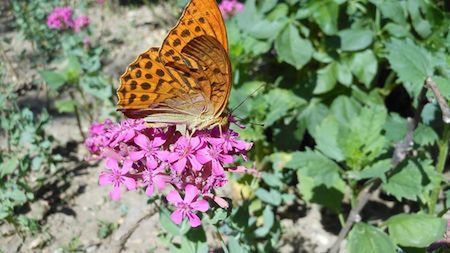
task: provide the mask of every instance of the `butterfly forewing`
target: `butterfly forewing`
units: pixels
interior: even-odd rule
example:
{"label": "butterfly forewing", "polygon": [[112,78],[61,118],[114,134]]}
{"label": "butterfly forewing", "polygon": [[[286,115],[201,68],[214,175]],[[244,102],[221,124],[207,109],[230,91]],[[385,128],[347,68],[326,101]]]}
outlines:
{"label": "butterfly forewing", "polygon": [[131,64],[121,78],[121,84],[117,93],[119,98],[118,107],[127,117],[138,118],[145,117],[147,122],[162,126],[177,124],[186,124],[189,128],[206,127],[217,123],[227,104],[231,86],[231,69],[228,54],[227,39],[225,25],[215,0],[192,0],[185,9],[177,25],[169,32],[160,49],[153,48],[142,54]]}

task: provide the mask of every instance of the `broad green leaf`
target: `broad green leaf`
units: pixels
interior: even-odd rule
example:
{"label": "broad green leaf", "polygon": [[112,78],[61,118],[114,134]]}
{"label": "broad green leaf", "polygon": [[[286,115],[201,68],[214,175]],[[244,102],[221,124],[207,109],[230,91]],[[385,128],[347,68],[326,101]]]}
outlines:
{"label": "broad green leaf", "polygon": [[327,156],[337,161],[341,161],[344,159],[344,155],[338,145],[337,141],[339,133],[339,123],[333,115],[330,115],[322,121],[320,125],[318,125],[314,134],[314,138],[316,142],[318,151],[319,150]]}
{"label": "broad green leaf", "polygon": [[316,100],[312,100],[302,112],[299,116],[299,120],[300,120],[304,121],[309,132],[314,135],[315,133],[316,128],[329,113],[329,109],[325,105],[321,103]]}
{"label": "broad green leaf", "polygon": [[399,171],[388,178],[387,184],[383,184],[382,189],[388,193],[394,196],[399,201],[403,198],[415,201],[422,192],[422,174],[418,167],[413,161],[410,160],[399,165]]}
{"label": "broad green leaf", "polygon": [[444,97],[448,100],[450,100],[450,77],[446,78],[445,78],[438,76],[434,76],[433,79],[436,83],[437,87],[438,85],[439,90]]}
{"label": "broad green leaf", "polygon": [[406,135],[408,130],[407,123],[406,119],[401,117],[401,116],[396,113],[391,113],[387,119],[386,123],[384,127],[385,132],[385,136],[390,140],[396,142],[402,140]]}
{"label": "broad green leaf", "polygon": [[271,39],[276,38],[278,34],[285,25],[287,21],[287,19],[286,19],[282,21],[277,21],[259,20],[254,24],[251,27],[248,31],[248,34],[252,36],[257,39]]}
{"label": "broad green leaf", "polygon": [[369,49],[362,52],[355,53],[352,58],[350,63],[350,67],[352,72],[360,82],[364,84],[366,88],[369,88],[371,83],[377,72],[378,68],[378,63],[373,51]]}
{"label": "broad green leaf", "polygon": [[369,253],[396,253],[396,247],[388,235],[378,228],[361,222],[354,225],[348,236],[348,247],[349,253],[362,253],[360,252]]}
{"label": "broad green leaf", "polygon": [[59,113],[69,113],[74,112],[77,104],[75,100],[69,99],[67,100],[59,100],[55,102],[55,105]]}
{"label": "broad green leaf", "polygon": [[368,30],[358,29],[347,29],[339,32],[338,34],[340,38],[341,42],[341,49],[345,51],[356,51],[361,50],[367,47],[371,44],[373,40],[373,36],[372,31]]}
{"label": "broad green leaf", "polygon": [[286,116],[287,112],[292,109],[300,106],[307,103],[305,100],[295,95],[291,90],[279,89],[273,89],[268,93],[264,97],[269,109],[269,111],[264,122],[264,127],[268,127],[272,125],[276,121]]}
{"label": "broad green leaf", "polygon": [[409,40],[398,40],[394,39],[386,45],[388,52],[387,57],[392,68],[398,75],[400,80],[404,83],[407,90],[412,96],[417,96],[419,93],[427,76],[433,75],[434,65],[430,53],[428,52],[422,47],[415,44]]}
{"label": "broad green leaf", "polygon": [[351,97],[341,95],[334,99],[330,107],[331,110],[333,115],[339,122],[339,124],[344,125],[348,125],[351,121],[354,118],[358,116],[361,109],[361,105],[359,104]]}
{"label": "broad green leaf", "polygon": [[241,246],[239,240],[234,237],[229,237],[228,240],[228,250],[230,253],[239,252],[245,253],[248,252],[245,248]]}
{"label": "broad green leaf", "polygon": [[264,172],[263,171],[261,177],[265,183],[272,187],[283,187],[284,184],[283,183],[280,179],[281,178],[278,178],[276,174],[272,173]]}
{"label": "broad green leaf", "polygon": [[69,56],[67,60],[65,71],[64,70],[66,78],[67,76],[67,81],[70,83],[74,83],[78,81],[82,73],[82,70],[80,62],[76,56]]}
{"label": "broad green leaf", "polygon": [[432,32],[432,28],[431,24],[427,19],[426,17],[422,17],[422,11],[426,11],[427,7],[425,2],[414,0],[408,0],[407,3],[407,8],[412,21],[413,26],[415,31],[423,38],[429,37]]}
{"label": "broad green leaf", "polygon": [[272,207],[270,206],[266,206],[263,212],[263,218],[264,222],[262,227],[257,228],[254,232],[255,236],[259,237],[260,238],[264,237],[269,234],[269,233],[271,229],[274,224],[275,218],[275,216],[272,210]]}
{"label": "broad green leaf", "polygon": [[308,2],[311,3],[307,7],[312,16],[312,17],[326,35],[334,35],[337,31],[337,23],[338,19],[339,7],[338,3],[332,0],[316,0]]}
{"label": "broad green leaf", "polygon": [[397,0],[370,0],[370,2],[374,3],[380,10],[383,17],[388,18],[401,25],[405,25],[407,22],[407,14],[406,10],[402,4],[402,2]]}
{"label": "broad green leaf", "polygon": [[338,82],[346,86],[350,86],[352,83],[353,78],[352,77],[352,73],[349,67],[346,63],[337,63],[336,70],[336,74]]}
{"label": "broad green leaf", "polygon": [[12,158],[2,162],[0,165],[0,178],[13,173],[17,168],[19,164],[19,162],[17,158]]}
{"label": "broad green leaf", "polygon": [[[190,227],[185,225],[183,229],[182,229],[171,220],[169,210],[165,209],[163,209],[160,213],[159,217],[160,219],[160,223],[164,230],[171,234],[175,236],[178,235],[182,235],[186,233],[189,228]],[[186,221],[183,222],[186,223]],[[184,228],[188,227],[187,228],[187,229]],[[183,223],[182,226],[184,225]]]}
{"label": "broad green leaf", "polygon": [[312,46],[309,40],[304,39],[300,37],[299,33],[296,27],[290,24],[282,31],[275,41],[275,48],[277,51],[280,60],[288,63],[294,66],[295,68],[300,69],[309,62],[312,56],[314,51]]}
{"label": "broad green leaf", "polygon": [[386,159],[378,161],[372,165],[365,167],[362,171],[358,172],[354,172],[356,173],[354,175],[356,179],[379,178],[380,178],[384,184],[385,182],[386,184],[386,177],[385,173],[389,170],[390,170],[392,165],[391,163],[391,159]]}
{"label": "broad green leaf", "polygon": [[322,184],[326,185],[328,187],[332,187],[339,183],[343,182],[339,174],[340,168],[337,164],[320,153],[315,151],[307,150],[303,152],[294,152],[292,160],[286,164],[286,167],[300,170],[301,175],[313,178],[317,185]]}
{"label": "broad green leaf", "polygon": [[412,37],[408,29],[408,27],[403,26],[405,25],[400,25],[393,23],[389,23],[382,28],[387,31],[391,36],[398,38]]}
{"label": "broad green leaf", "polygon": [[281,195],[279,192],[273,189],[272,189],[269,191],[265,190],[267,189],[260,188],[256,190],[255,194],[258,198],[267,203],[274,206],[279,206],[281,203],[282,202]]}
{"label": "broad green leaf", "polygon": [[317,73],[317,81],[316,86],[314,89],[313,94],[322,94],[327,92],[333,89],[335,86],[337,82],[337,65],[336,63],[333,63],[329,64],[323,68],[318,70]]}
{"label": "broad green leaf", "polygon": [[414,132],[414,136],[413,138],[414,142],[422,146],[431,145],[433,145],[438,139],[439,138],[437,134],[434,130],[433,128],[424,124],[420,123]]}
{"label": "broad green leaf", "polygon": [[65,74],[54,71],[40,71],[39,73],[44,80],[49,86],[52,89],[56,91],[57,90],[62,86],[64,85],[67,80],[67,78]]}
{"label": "broad green leaf", "polygon": [[386,138],[381,134],[387,115],[386,109],[382,106],[377,106],[373,105],[371,106],[367,106],[362,108],[358,116],[352,118],[346,128],[341,128],[338,141],[339,145],[345,156],[347,165],[354,170],[361,170],[365,165],[369,164],[381,154],[383,153],[387,146]]}
{"label": "broad green leaf", "polygon": [[392,217],[385,222],[387,224],[390,236],[394,241],[396,243],[402,246],[411,247],[419,247],[421,248],[429,246],[433,242],[442,239],[447,228],[447,221],[444,219],[425,214],[399,214]]}

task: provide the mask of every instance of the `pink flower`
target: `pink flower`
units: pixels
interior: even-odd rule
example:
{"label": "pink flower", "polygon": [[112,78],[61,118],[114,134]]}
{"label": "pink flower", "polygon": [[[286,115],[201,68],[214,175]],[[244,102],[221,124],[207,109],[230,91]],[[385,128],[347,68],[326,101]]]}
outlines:
{"label": "pink flower", "polygon": [[128,160],[124,161],[122,167],[120,168],[117,161],[111,158],[107,158],[106,162],[106,166],[110,169],[110,171],[106,171],[101,174],[99,178],[99,185],[103,186],[108,184],[112,184],[113,188],[109,193],[111,200],[116,200],[120,199],[121,194],[120,189],[120,185],[124,184],[128,190],[134,190],[136,187],[136,180],[129,176],[129,172],[132,167],[132,162]]}
{"label": "pink flower", "polygon": [[83,15],[79,16],[75,19],[73,28],[75,32],[80,32],[82,28],[83,28],[88,26],[90,22],[88,17]]}
{"label": "pink flower", "polygon": [[224,174],[223,163],[233,163],[234,161],[233,157],[230,155],[222,153],[222,149],[220,145],[212,145],[212,146],[204,148],[198,151],[196,157],[199,162],[203,164],[205,164],[209,162],[211,162],[212,167],[212,171],[214,175],[222,175]]}
{"label": "pink flower", "polygon": [[73,15],[73,11],[71,7],[57,7],[48,15],[47,20],[47,26],[52,29],[63,30],[61,29],[72,28],[74,24],[74,22],[72,16]]}
{"label": "pink flower", "polygon": [[148,166],[153,169],[158,166],[158,162],[156,158],[160,153],[160,146],[165,143],[165,138],[161,135],[156,135],[153,140],[149,140],[149,138],[142,134],[138,134],[138,136],[134,138],[134,142],[140,147],[140,151],[130,152],[129,155],[131,160],[137,161],[145,157],[147,161]]}
{"label": "pink flower", "polygon": [[198,227],[201,223],[200,218],[193,212],[195,211],[206,212],[209,208],[209,203],[205,200],[200,200],[194,201],[199,194],[199,190],[195,186],[191,185],[187,185],[185,189],[185,195],[183,200],[180,195],[176,190],[172,190],[166,197],[168,201],[177,207],[170,217],[175,224],[180,224],[184,218],[188,217],[189,222],[192,227]]}
{"label": "pink flower", "polygon": [[88,133],[88,137],[85,141],[84,143],[87,148],[92,154],[99,155],[102,149],[108,145],[109,141],[107,134],[108,130],[113,127],[113,124],[111,120],[107,119],[104,123],[93,123],[90,127]]}
{"label": "pink flower", "polygon": [[202,168],[202,164],[198,161],[195,155],[196,151],[201,147],[202,143],[199,137],[191,137],[189,140],[187,137],[181,136],[175,144],[174,151],[168,155],[168,161],[172,164],[172,168],[179,173],[183,172],[186,167],[188,160],[194,170],[199,170]]}
{"label": "pink flower", "polygon": [[146,189],[146,193],[149,197],[153,195],[155,185],[159,190],[160,190],[164,189],[167,183],[168,181],[169,183],[170,178],[169,176],[165,174],[165,167],[163,166],[159,166],[159,167],[155,169],[151,169],[148,163],[146,168],[142,173],[143,185],[148,187]]}
{"label": "pink flower", "polygon": [[244,10],[244,5],[236,0],[224,0],[220,3],[219,8],[224,18],[226,19],[230,17],[235,15],[236,13],[241,12]]}
{"label": "pink flower", "polygon": [[133,139],[139,132],[140,131],[146,128],[145,124],[146,123],[142,120],[129,119],[122,122],[118,125],[111,129],[109,138],[110,140],[109,147],[113,147],[117,145],[121,142],[127,142]]}

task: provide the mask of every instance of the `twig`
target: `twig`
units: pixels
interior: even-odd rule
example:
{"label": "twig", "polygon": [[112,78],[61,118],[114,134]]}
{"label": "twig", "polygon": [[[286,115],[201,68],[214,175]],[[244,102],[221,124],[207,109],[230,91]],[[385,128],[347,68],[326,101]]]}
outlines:
{"label": "twig", "polygon": [[[329,251],[331,253],[337,253],[339,250],[342,242],[345,238],[355,222],[357,222],[360,218],[359,214],[368,202],[374,192],[378,190],[381,184],[381,179],[373,179],[367,183],[363,190],[358,194],[356,205],[351,210],[348,216],[347,220],[345,224],[340,231],[337,238],[335,242],[331,247]],[[396,143],[391,162],[394,168],[396,166],[404,160],[411,149],[413,145],[413,138],[414,132],[417,126],[420,121],[421,113],[425,104],[423,103],[426,93],[426,88],[422,88],[421,92],[418,98],[418,107],[415,112],[413,119],[409,118],[408,121],[408,130],[403,140]]]}
{"label": "twig", "polygon": [[157,213],[157,208],[151,208],[142,216],[138,219],[137,219],[135,223],[130,226],[128,230],[121,235],[120,235],[118,239],[112,241],[111,243],[104,252],[113,253],[118,253],[122,252],[128,240],[131,236],[141,224],[144,221],[150,218],[156,213]]}
{"label": "twig", "polygon": [[441,93],[438,87],[431,77],[427,77],[425,84],[425,86],[431,90],[434,94],[436,98],[442,112],[442,118],[445,123],[450,124],[450,109],[447,102]]}
{"label": "twig", "polygon": [[[75,103],[74,107],[74,111],[76,118],[78,128],[81,136],[84,141],[86,138],[85,134],[84,133],[82,128],[81,119],[78,106]],[[75,97],[73,93],[71,92],[69,92],[69,94],[72,100],[75,101]]]}

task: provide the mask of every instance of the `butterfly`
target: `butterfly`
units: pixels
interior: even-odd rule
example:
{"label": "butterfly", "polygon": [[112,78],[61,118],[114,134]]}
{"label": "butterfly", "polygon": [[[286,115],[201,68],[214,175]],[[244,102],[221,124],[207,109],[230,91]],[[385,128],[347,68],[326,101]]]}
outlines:
{"label": "butterfly", "polygon": [[196,130],[203,129],[219,125],[222,126],[228,124],[228,116],[225,112],[231,88],[232,73],[228,50],[227,32],[223,18],[215,0],[191,0],[185,8],[176,26],[169,31],[160,48],[151,48],[138,56],[136,60],[129,65],[120,79],[120,86],[117,91],[118,101],[118,110],[123,112],[128,118],[143,118],[152,127],[162,127],[183,124],[189,129]]}

